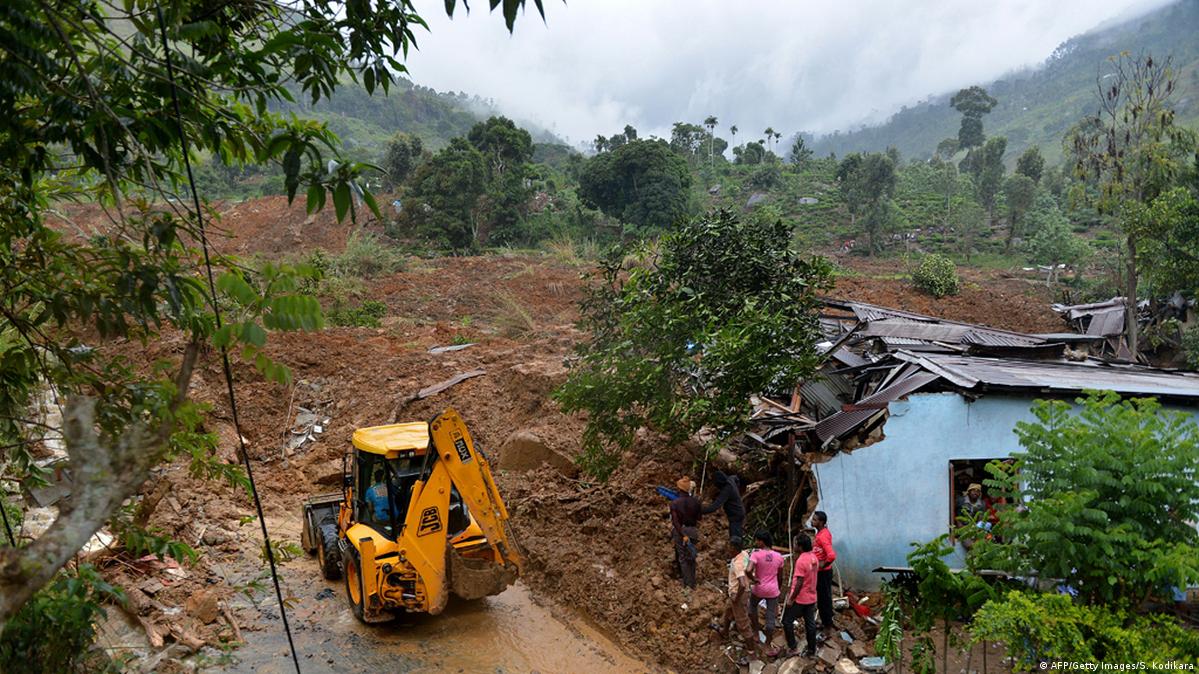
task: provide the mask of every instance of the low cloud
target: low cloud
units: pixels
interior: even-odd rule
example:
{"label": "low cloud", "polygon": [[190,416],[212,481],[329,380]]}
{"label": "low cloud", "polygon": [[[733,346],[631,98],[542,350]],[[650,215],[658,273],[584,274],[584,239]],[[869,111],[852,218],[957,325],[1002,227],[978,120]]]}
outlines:
{"label": "low cloud", "polygon": [[1163,6],[1166,0],[1018,0],[996,3],[902,0],[833,3],[706,0],[573,0],[568,4],[545,0],[546,22],[529,10],[509,36],[499,15],[489,15],[483,1],[470,13],[447,19],[438,1],[422,6],[432,34],[419,35],[420,51],[412,52],[408,63],[413,81],[442,90],[463,91],[491,99],[510,116],[538,123],[577,144],[602,133],[612,134],[630,122],[644,134],[667,136],[674,121],[701,121],[706,115],[717,115],[725,136],[730,123],[740,127],[738,138],[757,138],[768,125],[785,134],[801,131],[823,133],[883,119],[900,107],[935,94],[994,79],[1012,70],[1042,62],[1059,43],[1101,24]]}

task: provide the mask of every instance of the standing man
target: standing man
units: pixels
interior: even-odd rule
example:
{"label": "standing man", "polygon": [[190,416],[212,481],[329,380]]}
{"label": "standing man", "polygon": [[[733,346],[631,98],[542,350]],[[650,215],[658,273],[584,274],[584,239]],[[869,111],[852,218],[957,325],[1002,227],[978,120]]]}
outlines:
{"label": "standing man", "polygon": [[837,556],[833,546],[832,536],[827,526],[827,514],[822,511],[815,511],[811,519],[812,525],[816,530],[813,547],[813,552],[820,563],[817,579],[817,604],[823,631],[828,635],[835,627],[833,619],[832,582],[832,566]]}
{"label": "standing man", "polygon": [[730,539],[736,539],[740,541],[744,535],[744,525],[746,514],[739,490],[739,484],[736,476],[730,476],[720,471],[715,471],[714,482],[720,491],[714,501],[702,510],[702,514],[710,514],[723,506],[728,522]]}
{"label": "standing man", "polygon": [[759,605],[764,601],[766,605],[765,634],[766,644],[772,644],[778,615],[778,605],[784,559],[772,546],[773,542],[772,537],[768,531],[760,531],[755,534],[755,549],[751,554],[751,561],[757,583],[751,588],[748,611],[753,633],[756,635],[759,629],[758,612]]}
{"label": "standing man", "polygon": [[815,652],[817,631],[815,622],[817,598],[817,585],[819,561],[813,551],[813,542],[807,534],[800,534],[796,540],[796,546],[801,552],[796,561],[783,615],[783,629],[790,655],[798,655],[798,642],[795,634],[794,623],[801,615],[804,620],[806,645],[803,655],[811,657]]}
{"label": "standing man", "polygon": [[680,575],[683,585],[688,588],[694,588],[696,584],[696,563],[698,535],[698,525],[701,514],[701,505],[698,499],[691,495],[693,484],[689,477],[684,476],[676,482],[680,495],[670,503],[670,513],[672,530],[671,534]]}
{"label": "standing man", "polygon": [[731,623],[735,625],[749,652],[760,659],[764,656],[763,651],[751,627],[748,614],[749,597],[754,581],[753,565],[750,553],[742,549],[741,539],[730,539],[728,545],[728,553],[730,557],[728,576],[728,602],[719,625],[715,628],[722,638],[726,637]]}

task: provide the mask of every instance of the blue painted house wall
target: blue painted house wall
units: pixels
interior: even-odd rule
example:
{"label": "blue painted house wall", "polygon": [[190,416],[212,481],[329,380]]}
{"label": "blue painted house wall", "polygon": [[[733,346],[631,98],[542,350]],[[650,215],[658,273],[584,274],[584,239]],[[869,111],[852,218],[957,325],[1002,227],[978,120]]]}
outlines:
{"label": "blue painted house wall", "polygon": [[[884,439],[872,445],[840,453],[827,462],[813,465],[820,491],[819,508],[827,513],[843,581],[852,588],[876,589],[883,577],[871,571],[878,566],[906,566],[912,542],[926,542],[948,531],[950,519],[950,460],[1002,458],[1022,449],[1014,432],[1017,421],[1032,421],[1032,398],[991,393],[971,403],[956,393],[919,393],[889,404],[890,414],[883,427]],[[946,562],[952,567],[963,566],[962,550],[959,546]]]}

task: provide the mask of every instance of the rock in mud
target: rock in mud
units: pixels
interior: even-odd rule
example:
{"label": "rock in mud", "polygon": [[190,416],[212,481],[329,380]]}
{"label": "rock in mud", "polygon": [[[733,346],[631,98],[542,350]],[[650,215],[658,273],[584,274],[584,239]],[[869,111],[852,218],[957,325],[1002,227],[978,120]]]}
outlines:
{"label": "rock in mud", "polygon": [[563,474],[572,477],[577,475],[577,468],[572,460],[563,453],[549,447],[544,440],[532,431],[522,429],[511,434],[501,447],[497,466],[504,470],[524,472],[537,469],[544,464],[548,464]]}
{"label": "rock in mud", "polygon": [[798,657],[791,657],[783,662],[778,669],[778,674],[803,674],[805,671],[805,667],[802,658]]}
{"label": "rock in mud", "polygon": [[202,590],[189,597],[185,605],[185,610],[202,624],[214,623],[219,614],[219,599],[216,593],[210,590]]}

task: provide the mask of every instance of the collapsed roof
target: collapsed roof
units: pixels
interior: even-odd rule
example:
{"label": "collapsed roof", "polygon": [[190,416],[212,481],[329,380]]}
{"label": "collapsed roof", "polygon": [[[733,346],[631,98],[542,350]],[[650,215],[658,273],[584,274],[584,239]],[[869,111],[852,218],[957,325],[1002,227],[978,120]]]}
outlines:
{"label": "collapsed roof", "polygon": [[[1106,334],[1027,334],[942,319],[859,302],[826,300],[820,323],[826,341],[820,345],[828,356],[818,375],[798,384],[787,405],[763,397],[756,401],[754,440],[765,442],[795,431],[809,450],[848,449],[875,441],[888,413],[889,403],[919,391],[955,391],[972,397],[995,391],[1044,396],[1068,396],[1092,389],[1113,390],[1124,395],[1156,397],[1183,405],[1199,405],[1199,374],[1100,360],[1073,346],[1111,337]],[[1064,308],[1087,320],[1084,330],[1107,316],[1122,300],[1115,298],[1109,302]]]}

